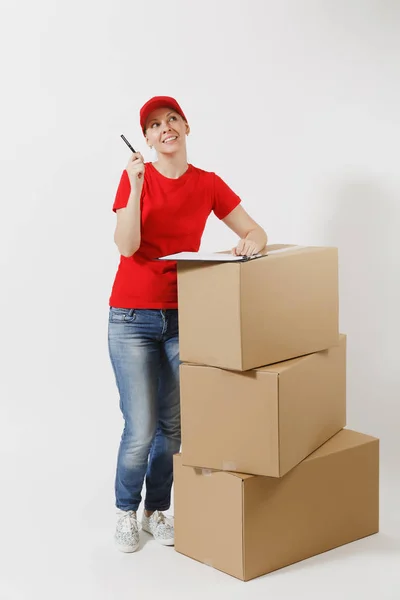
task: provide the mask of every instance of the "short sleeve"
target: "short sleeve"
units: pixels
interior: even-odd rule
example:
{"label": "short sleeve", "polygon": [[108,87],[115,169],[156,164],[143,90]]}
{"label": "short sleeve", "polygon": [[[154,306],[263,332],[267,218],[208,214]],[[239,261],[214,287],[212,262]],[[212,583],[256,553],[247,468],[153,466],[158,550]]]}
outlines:
{"label": "short sleeve", "polygon": [[222,220],[241,202],[240,198],[219,176],[214,173],[213,198],[213,206],[212,210],[217,217]]}
{"label": "short sleeve", "polygon": [[115,213],[117,209],[125,208],[128,202],[131,190],[130,182],[129,177],[126,170],[124,170],[121,176],[119,184],[112,209]]}

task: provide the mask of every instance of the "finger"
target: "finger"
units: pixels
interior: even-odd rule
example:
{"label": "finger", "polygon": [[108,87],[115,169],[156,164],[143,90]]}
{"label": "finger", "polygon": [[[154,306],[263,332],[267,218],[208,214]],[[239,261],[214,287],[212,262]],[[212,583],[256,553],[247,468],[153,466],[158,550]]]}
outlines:
{"label": "finger", "polygon": [[138,169],[143,170],[141,169],[145,166],[144,165],[143,161],[142,161],[138,159],[138,160],[132,162],[131,165],[134,169]]}
{"label": "finger", "polygon": [[250,242],[244,241],[242,251],[242,255],[249,256],[251,249],[252,246]]}
{"label": "finger", "polygon": [[244,240],[240,240],[237,245],[236,248],[237,253],[238,255],[243,253],[244,248],[245,244],[245,242]]}
{"label": "finger", "polygon": [[140,165],[140,161],[137,160],[139,159],[132,159],[127,163],[127,167],[126,167],[129,171],[132,167],[136,167],[139,163]]}
{"label": "finger", "polygon": [[250,255],[254,253],[255,253],[256,244],[254,242],[250,241],[247,246],[247,251],[248,251]]}
{"label": "finger", "polygon": [[139,153],[133,153],[131,157],[130,162],[134,162],[138,160],[143,160],[143,158],[141,154]]}

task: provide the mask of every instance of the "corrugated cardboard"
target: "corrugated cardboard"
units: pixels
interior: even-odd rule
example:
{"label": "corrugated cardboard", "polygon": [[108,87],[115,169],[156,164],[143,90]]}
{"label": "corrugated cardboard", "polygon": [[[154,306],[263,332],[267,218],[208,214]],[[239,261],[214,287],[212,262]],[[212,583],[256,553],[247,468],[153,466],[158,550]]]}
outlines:
{"label": "corrugated cardboard", "polygon": [[343,429],[281,479],[217,471],[210,471],[203,475],[201,469],[183,466],[181,455],[174,455],[175,541],[175,549],[179,552],[243,580],[248,580],[377,532],[379,528],[379,439],[349,430]]}
{"label": "corrugated cardboard", "polygon": [[339,344],[323,351],[250,371],[240,372],[184,363],[180,364],[180,385],[183,465],[209,468],[278,477],[282,476],[346,425],[346,336],[341,334]]}
{"label": "corrugated cardboard", "polygon": [[[266,247],[262,256],[245,262],[211,263],[188,261],[178,261],[178,286],[180,349],[180,361],[204,364],[234,370],[247,370],[325,349],[338,343],[338,262],[337,249],[328,247],[294,247],[278,245]],[[286,251],[267,254],[278,249]]]}

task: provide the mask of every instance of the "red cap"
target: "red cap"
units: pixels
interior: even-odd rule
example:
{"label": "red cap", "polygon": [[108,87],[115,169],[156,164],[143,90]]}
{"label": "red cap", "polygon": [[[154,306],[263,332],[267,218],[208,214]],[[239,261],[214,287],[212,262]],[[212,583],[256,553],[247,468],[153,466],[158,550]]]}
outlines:
{"label": "red cap", "polygon": [[166,96],[157,96],[152,98],[145,103],[140,110],[140,124],[144,134],[145,132],[145,128],[148,117],[153,110],[164,107],[169,107],[176,111],[187,123],[187,119],[184,113],[178,103],[174,98]]}

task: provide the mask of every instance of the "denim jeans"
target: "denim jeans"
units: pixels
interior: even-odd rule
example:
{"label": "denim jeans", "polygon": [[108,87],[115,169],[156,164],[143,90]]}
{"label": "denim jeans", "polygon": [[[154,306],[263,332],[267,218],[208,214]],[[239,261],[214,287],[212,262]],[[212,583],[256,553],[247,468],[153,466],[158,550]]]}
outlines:
{"label": "denim jeans", "polygon": [[146,510],[166,510],[170,507],[171,491],[173,476],[173,455],[179,451],[181,442],[180,415],[178,309],[128,309],[109,307],[108,344],[110,357],[120,397],[120,407],[125,422],[118,454],[115,484],[116,507],[125,510],[137,510],[141,502],[143,482],[146,481],[146,493],[144,505]]}

